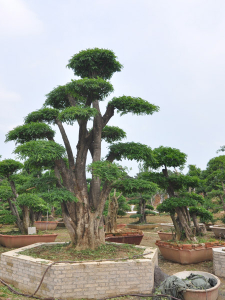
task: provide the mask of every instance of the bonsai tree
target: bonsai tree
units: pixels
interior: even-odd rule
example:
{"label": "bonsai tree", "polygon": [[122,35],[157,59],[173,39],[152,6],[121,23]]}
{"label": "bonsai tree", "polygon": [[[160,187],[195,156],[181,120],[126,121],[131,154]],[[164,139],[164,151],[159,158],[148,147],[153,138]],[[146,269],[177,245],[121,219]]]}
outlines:
{"label": "bonsai tree", "polygon": [[[15,173],[23,168],[23,164],[11,159],[7,159],[0,162],[0,174],[6,178],[5,183],[0,185],[0,198],[4,203],[8,202],[10,210],[19,229],[23,234],[27,234],[28,230],[28,227],[33,225],[34,221],[38,219],[42,213],[46,213],[48,208],[46,202],[39,196],[37,192],[40,191],[40,186],[34,194],[34,187],[33,187],[35,179],[31,175],[27,176]],[[39,184],[42,180],[38,178]],[[47,179],[45,175],[45,179],[43,182]],[[48,182],[50,182],[50,178]]]}
{"label": "bonsai tree", "polygon": [[[188,193],[189,188],[195,188],[198,184],[198,178],[194,176],[190,176],[181,174],[177,172],[175,168],[179,167],[182,168],[186,161],[186,155],[179,150],[174,148],[161,146],[153,150],[153,154],[155,159],[149,162],[146,162],[147,165],[156,170],[161,167],[163,168],[161,173],[155,172],[145,172],[143,175],[144,178],[156,183],[160,186],[159,187],[166,190],[170,198],[167,199],[156,208],[162,212],[169,212],[173,222],[175,229],[177,239],[186,238],[190,240],[196,240],[191,229],[190,224],[191,218],[188,209],[189,206],[194,206],[199,203],[203,202],[203,197],[197,194],[193,193]],[[173,167],[175,171],[173,172],[167,169]]]}
{"label": "bonsai tree", "polygon": [[[92,174],[92,178],[89,189],[86,178],[86,168],[87,154],[90,153],[93,164],[101,162],[101,145],[102,139],[110,143],[121,140],[125,136],[125,132],[119,128],[107,125],[116,110],[122,115],[129,113],[140,115],[146,114],[150,115],[158,111],[158,107],[138,97],[125,96],[115,97],[108,102],[104,114],[100,109],[100,103],[113,91],[113,87],[109,80],[115,72],[121,71],[122,67],[114,53],[109,50],[95,48],[82,51],[72,57],[69,61],[67,67],[73,70],[75,75],[82,77],[65,85],[56,87],[49,93],[42,109],[31,113],[25,118],[25,124],[17,127],[7,134],[6,141],[14,141],[20,144],[14,151],[21,159],[25,159],[29,166],[41,167],[45,165],[54,164],[55,173],[58,180],[58,187],[64,188],[76,197],[76,201],[69,202],[64,199],[61,203],[63,219],[71,238],[72,244],[78,249],[95,248],[105,241],[102,215],[105,202],[112,188],[112,182],[115,178],[119,179],[123,175],[116,171],[117,166],[112,161],[126,158],[139,161],[151,160],[151,149],[144,145],[132,143],[117,143],[111,145],[109,154],[105,160],[108,165],[101,164],[97,166],[104,169],[105,175],[104,185],[101,190],[101,179],[93,174],[94,165],[90,170]],[[78,127],[73,132],[79,136],[75,154],[64,128],[63,123]],[[65,148],[54,141],[54,132],[49,125],[58,125]]]}
{"label": "bonsai tree", "polygon": [[206,192],[207,190],[207,195],[211,197],[211,198],[216,197],[218,197],[222,204],[224,212],[225,210],[225,155],[222,155],[217,157],[213,158],[208,162],[206,172],[206,183],[207,187]]}

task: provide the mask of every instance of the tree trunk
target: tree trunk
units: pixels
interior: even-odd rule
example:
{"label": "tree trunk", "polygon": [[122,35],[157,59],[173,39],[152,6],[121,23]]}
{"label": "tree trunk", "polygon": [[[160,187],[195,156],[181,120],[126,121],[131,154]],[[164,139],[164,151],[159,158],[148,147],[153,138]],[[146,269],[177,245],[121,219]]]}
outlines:
{"label": "tree trunk", "polygon": [[116,189],[114,189],[114,194],[111,198],[109,195],[108,213],[107,217],[106,218],[105,226],[105,230],[107,233],[114,232],[112,233],[116,232],[117,228],[117,222],[118,204],[118,200],[122,194],[122,192],[117,198],[116,195]]}
{"label": "tree trunk", "polygon": [[139,202],[139,209],[141,216],[139,219],[139,222],[142,223],[147,223],[146,219],[145,208],[146,201],[145,201],[142,197],[141,195]]}
{"label": "tree trunk", "polygon": [[25,234],[28,234],[28,228],[30,225],[30,215],[29,208],[27,206],[23,206],[22,208],[23,218],[23,224],[25,232]]}
{"label": "tree trunk", "polygon": [[174,227],[176,235],[176,239],[179,241],[181,238],[181,234],[182,236],[181,231],[178,224],[177,224],[175,216],[176,215],[170,214]]}
{"label": "tree trunk", "polygon": [[19,229],[22,234],[26,234],[26,232],[22,221],[20,217],[16,206],[14,202],[12,201],[10,200],[12,199],[8,199],[9,206],[12,214],[16,217],[16,223]]}
{"label": "tree trunk", "polygon": [[201,234],[201,230],[198,222],[196,214],[192,214],[192,218],[194,225],[196,229],[196,232],[199,236]]}
{"label": "tree trunk", "polygon": [[186,219],[185,216],[184,216],[181,208],[177,207],[176,210],[176,212],[178,216],[182,230],[185,234],[187,239],[193,241],[197,241],[192,232],[190,226],[189,228],[187,221],[186,223]]}

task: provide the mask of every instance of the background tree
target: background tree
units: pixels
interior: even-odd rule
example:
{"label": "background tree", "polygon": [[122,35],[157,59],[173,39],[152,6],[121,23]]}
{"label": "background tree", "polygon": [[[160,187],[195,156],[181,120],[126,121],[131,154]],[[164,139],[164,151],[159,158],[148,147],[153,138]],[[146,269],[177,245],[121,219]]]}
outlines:
{"label": "background tree", "polygon": [[[102,138],[109,142],[121,140],[126,134],[120,129],[107,126],[116,109],[122,115],[129,113],[140,115],[145,114],[150,115],[158,111],[158,107],[140,98],[128,96],[115,97],[107,103],[105,112],[101,114],[100,103],[114,90],[109,80],[115,72],[121,71],[122,67],[113,52],[109,50],[95,48],[82,51],[72,57],[69,61],[68,67],[73,70],[75,75],[82,77],[63,86],[59,86],[51,91],[48,95],[43,108],[28,115],[25,119],[25,124],[14,129],[7,134],[6,141],[13,140],[20,144],[15,151],[21,159],[25,159],[30,167],[33,165],[38,166],[48,165],[54,162],[55,173],[58,180],[58,186],[66,189],[76,197],[77,201],[68,202],[65,200],[61,202],[63,220],[69,232],[72,243],[78,249],[95,248],[105,241],[102,215],[105,202],[112,188],[112,183],[116,176],[120,179],[123,174],[116,170],[117,166],[111,162],[127,157],[140,161],[144,159],[151,160],[151,149],[143,145],[132,143],[124,143],[113,144],[110,148],[110,152],[106,160],[108,164],[101,163],[101,146]],[[64,128],[63,123],[71,125],[77,124],[78,128],[74,132],[78,134],[78,141],[76,149],[76,158]],[[86,178],[86,164],[88,152],[91,156],[93,165],[91,169],[92,177],[89,190]],[[54,132],[46,123],[58,126],[64,143],[65,148],[54,141]],[[101,190],[101,179],[93,174],[93,169],[103,168],[106,176]],[[64,161],[68,158],[68,164]]]}
{"label": "background tree", "polygon": [[[156,172],[147,172],[142,174],[144,178],[159,185],[159,187],[166,190],[169,196],[170,197],[157,207],[158,210],[161,211],[169,212],[173,222],[175,229],[177,239],[179,240],[184,237],[190,240],[195,240],[195,237],[193,235],[190,224],[191,218],[188,210],[188,206],[193,206],[202,201],[202,197],[194,193],[187,193],[187,192],[191,186],[192,189],[198,186],[198,177],[192,176],[184,175],[178,172],[175,168],[182,168],[186,161],[186,155],[179,150],[174,148],[161,146],[153,150],[154,160],[148,162],[147,160],[146,164],[156,171],[158,169],[163,166],[162,173]],[[174,168],[174,172],[169,172],[168,168],[172,168],[170,167]],[[177,218],[174,216],[177,215]]]}

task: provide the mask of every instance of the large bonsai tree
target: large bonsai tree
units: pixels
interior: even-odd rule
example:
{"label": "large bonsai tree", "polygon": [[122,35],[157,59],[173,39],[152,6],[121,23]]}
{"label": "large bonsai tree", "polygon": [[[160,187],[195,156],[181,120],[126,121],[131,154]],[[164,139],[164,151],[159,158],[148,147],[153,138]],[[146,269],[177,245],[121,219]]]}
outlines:
{"label": "large bonsai tree", "polygon": [[[105,241],[102,215],[105,202],[112,188],[112,182],[124,175],[113,161],[125,158],[138,160],[151,160],[151,149],[144,145],[132,143],[124,143],[112,144],[109,154],[105,161],[101,161],[101,150],[102,138],[110,143],[120,140],[126,135],[119,127],[107,126],[116,109],[122,115],[129,113],[140,115],[145,114],[150,115],[158,111],[158,107],[141,98],[128,96],[115,97],[107,103],[105,113],[100,112],[100,103],[114,90],[109,80],[115,72],[121,71],[122,67],[113,52],[109,50],[95,48],[79,52],[70,59],[67,67],[73,70],[75,75],[82,77],[65,85],[56,87],[48,94],[43,108],[28,115],[25,119],[25,124],[14,129],[7,134],[6,141],[13,140],[20,144],[14,152],[22,159],[26,159],[29,166],[35,165],[35,167],[53,164],[58,181],[58,187],[63,187],[69,191],[77,198],[77,202],[62,201],[61,205],[64,222],[69,232],[72,243],[78,249],[95,248]],[[101,167],[105,175],[104,184],[101,190],[101,179],[93,174],[89,189],[86,178],[86,164],[88,151],[91,155],[93,164],[90,171]],[[79,137],[76,149],[72,148],[63,124],[76,125],[73,133]],[[64,143],[65,148],[54,141],[54,131],[46,123],[58,126]]]}

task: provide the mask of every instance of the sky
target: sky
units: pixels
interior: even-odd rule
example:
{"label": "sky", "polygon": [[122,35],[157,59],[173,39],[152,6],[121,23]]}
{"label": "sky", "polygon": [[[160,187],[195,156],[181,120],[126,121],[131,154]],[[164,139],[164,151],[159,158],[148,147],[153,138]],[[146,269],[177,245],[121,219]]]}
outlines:
{"label": "sky", "polygon": [[[142,98],[160,107],[160,111],[150,116],[136,116],[129,114],[121,117],[117,113],[108,124],[118,126],[128,133],[124,142],[138,142],[148,145],[153,149],[162,145],[179,149],[188,155],[187,163],[205,169],[208,161],[218,155],[216,151],[225,144],[224,125],[225,95],[225,2],[221,0],[214,1],[202,0],[76,0],[0,0],[0,138],[0,154],[3,159],[17,157],[12,153],[15,148],[14,142],[4,143],[7,132],[22,124],[28,113],[41,108],[46,98],[46,94],[59,85],[63,85],[75,78],[72,71],[66,67],[69,59],[75,54],[82,50],[95,47],[109,49],[113,51],[124,68],[113,75],[111,82],[114,86],[114,92],[106,99],[105,103],[114,97],[124,95]],[[74,149],[76,145],[77,127],[65,126]],[[122,165],[129,167],[131,177],[138,172],[138,163],[123,161]],[[102,156],[107,155],[107,144],[103,142]],[[56,142],[63,143],[56,127]]]}

